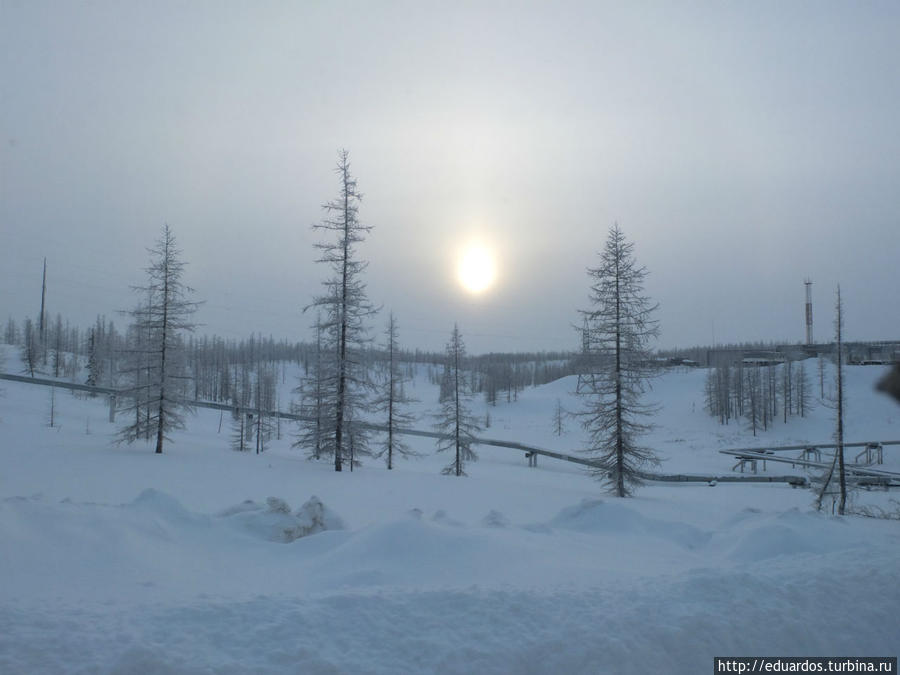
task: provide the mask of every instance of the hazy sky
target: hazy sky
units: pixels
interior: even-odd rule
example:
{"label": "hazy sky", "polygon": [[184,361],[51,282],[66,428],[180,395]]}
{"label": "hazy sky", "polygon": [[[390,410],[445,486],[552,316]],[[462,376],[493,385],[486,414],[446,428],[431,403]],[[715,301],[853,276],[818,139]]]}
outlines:
{"label": "hazy sky", "polygon": [[[371,300],[396,312],[404,345],[440,349],[457,321],[471,351],[575,348],[577,309],[587,306],[588,275],[610,227],[617,220],[649,273],[647,292],[660,303],[661,347],[756,339],[803,340],[804,277],[812,278],[816,337],[830,336],[834,287],[841,283],[850,339],[900,337],[900,2],[880,2],[374,2],[53,2],[0,0],[0,320],[39,314],[41,259],[48,257],[48,310],[83,324],[135,304],[128,286],[142,283],[147,250],[168,221],[189,263],[185,279],[206,303],[198,318],[209,333],[242,338],[254,332],[305,340],[312,317],[301,314],[327,271],[313,262],[321,204],[337,195],[336,150],[347,147],[363,198],[361,220],[375,228],[362,248]],[[454,278],[460,250],[477,239],[497,255],[497,283],[475,297]]]}

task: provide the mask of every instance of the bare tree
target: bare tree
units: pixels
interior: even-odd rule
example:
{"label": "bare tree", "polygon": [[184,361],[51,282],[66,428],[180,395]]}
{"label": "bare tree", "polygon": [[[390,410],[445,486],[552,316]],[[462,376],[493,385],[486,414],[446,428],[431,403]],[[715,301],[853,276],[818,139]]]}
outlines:
{"label": "bare tree", "polygon": [[601,465],[595,472],[620,498],[630,494],[634,487],[641,484],[641,470],[646,465],[659,464],[653,450],[637,445],[636,438],[650,428],[642,419],[654,413],[657,407],[641,403],[642,398],[656,369],[647,344],[658,335],[658,322],[652,318],[657,307],[644,293],[645,268],[638,266],[633,254],[633,243],[627,242],[617,224],[611,228],[597,268],[589,268],[591,309],[580,311],[584,318],[582,333],[583,354],[579,393],[586,401],[579,414],[589,439],[588,451]]}
{"label": "bare tree", "polygon": [[[348,420],[359,417],[367,405],[367,392],[372,388],[363,358],[363,349],[369,341],[366,335],[365,319],[376,311],[367,298],[362,276],[367,264],[357,258],[356,248],[365,238],[371,227],[362,225],[358,219],[359,202],[362,196],[351,173],[348,151],[341,150],[336,169],[340,184],[339,198],[325,204],[326,218],[312,227],[330,234],[334,238],[315,245],[321,253],[317,261],[329,266],[333,275],[324,282],[325,292],[314,299],[313,305],[323,310],[323,328],[326,341],[326,350],[331,349],[335,358],[334,373],[324,381],[327,386],[324,400],[329,417],[328,424],[333,439],[335,471],[341,471]],[[361,431],[354,436],[354,455],[364,454],[366,450],[365,436]]]}
{"label": "bare tree", "polygon": [[472,396],[463,370],[466,359],[465,345],[458,328],[455,324],[450,340],[446,347],[446,360],[448,379],[452,387],[450,394],[442,403],[437,418],[436,429],[444,435],[438,442],[437,451],[454,450],[454,459],[443,469],[442,473],[457,476],[465,476],[465,463],[477,460],[477,455],[472,449],[475,439],[475,434],[480,430],[480,426],[467,407]]}
{"label": "bare tree", "polygon": [[837,470],[838,478],[838,502],[837,509],[839,515],[844,515],[846,510],[847,496],[847,488],[844,458],[844,406],[842,333],[843,327],[843,306],[839,284],[836,291],[835,318],[835,386],[836,390],[833,403],[835,412],[835,442],[836,446],[832,463],[823,478],[817,495],[816,504],[817,510],[821,510],[825,495],[833,492],[834,475]]}
{"label": "bare tree", "polygon": [[257,360],[253,394],[256,417],[254,427],[255,444],[256,455],[265,451],[266,443],[271,439],[272,431],[272,425],[269,413],[274,406],[275,396],[275,376],[272,369],[262,364],[261,360]]}
{"label": "bare tree", "polygon": [[333,442],[333,436],[328,437],[325,427],[330,416],[325,406],[331,399],[325,396],[329,380],[333,380],[333,351],[324,352],[321,315],[317,314],[316,321],[314,326],[316,338],[312,364],[300,380],[300,385],[293,391],[301,396],[300,411],[304,419],[301,420],[298,433],[292,447],[308,448],[308,458],[318,460],[324,454],[333,454],[334,449],[329,440]]}
{"label": "bare tree", "polygon": [[837,456],[840,491],[840,499],[838,507],[838,515],[844,515],[846,509],[847,495],[847,489],[844,456],[844,398],[843,375],[842,335],[843,327],[843,306],[841,296],[840,286],[838,285],[836,293],[835,339],[836,343],[836,394],[835,439],[837,447],[835,451]]}
{"label": "bare tree", "polygon": [[715,366],[710,366],[707,373],[705,388],[705,405],[709,414],[718,418],[720,424],[728,424],[732,416],[732,410],[733,388],[735,383],[731,367],[727,364],[720,363]]}
{"label": "bare tree", "polygon": [[53,339],[54,349],[52,363],[54,377],[58,378],[60,375],[60,371],[63,364],[63,324],[61,315],[58,312],[56,318],[53,328]]}
{"label": "bare tree", "polygon": [[811,399],[809,379],[806,372],[805,361],[800,360],[798,366],[794,371],[794,395],[793,399],[795,404],[796,413],[804,418],[811,406]]}
{"label": "bare tree", "polygon": [[786,425],[788,417],[792,409],[792,385],[793,381],[792,374],[792,362],[790,358],[787,358],[782,367],[782,392],[783,414],[783,421]]}
{"label": "bare tree", "polygon": [[403,408],[414,401],[406,395],[404,386],[406,379],[399,362],[398,328],[394,315],[390,312],[385,334],[386,340],[385,348],[387,359],[385,365],[384,379],[382,392],[373,403],[374,410],[384,414],[386,433],[382,453],[386,459],[387,469],[392,470],[394,454],[400,455],[405,458],[418,455],[399,437],[398,430],[412,425],[414,416]]}
{"label": "bare tree", "polygon": [[9,315],[4,334],[4,340],[6,344],[13,345],[17,344],[19,332],[15,321],[12,316]]}
{"label": "bare tree", "polygon": [[231,446],[233,450],[242,452],[248,449],[246,441],[247,433],[245,423],[247,415],[243,410],[238,410],[232,417],[232,426]]}
{"label": "bare tree", "polygon": [[24,338],[23,359],[25,362],[26,370],[33,379],[39,356],[38,336],[35,333],[34,325],[31,319],[27,318],[24,325]]}
{"label": "bare tree", "polygon": [[819,396],[820,400],[824,400],[825,396],[824,381],[825,364],[823,356],[820,353],[818,356],[818,363],[817,365],[820,389],[820,394]]}
{"label": "bare tree", "polygon": [[[135,421],[119,430],[117,442],[130,442],[155,434],[155,453],[161,454],[169,431],[185,428],[183,413],[190,409],[179,392],[179,382],[185,378],[182,355],[181,331],[191,331],[196,327],[191,319],[199,304],[187,299],[193,291],[182,280],[185,265],[180,258],[181,252],[176,246],[175,238],[169,226],[165,225],[161,236],[154,247],[150,249],[150,264],[146,269],[148,284],[132,289],[147,298],[146,303],[129,312],[133,320],[132,333],[135,337],[130,352],[140,358],[132,363],[131,373],[133,384],[130,390],[130,402],[124,410],[136,411]],[[147,412],[143,417],[139,412],[143,409]]]}
{"label": "bare tree", "polygon": [[252,438],[252,414],[247,410],[252,396],[252,389],[249,365],[246,361],[241,364],[241,374],[235,373],[234,382],[230,387],[232,411],[231,435],[231,446],[234,450],[243,452],[249,450],[249,442]]}
{"label": "bare tree", "polygon": [[[102,374],[102,361],[98,356],[99,347],[95,329],[91,328],[89,335],[87,348],[88,354],[87,369],[88,373],[86,381],[86,384],[93,387],[99,385]],[[93,392],[89,395],[93,397],[97,395]]]}
{"label": "bare tree", "polygon": [[51,386],[50,389],[49,405],[48,426],[52,428],[55,426],[55,411],[56,407],[55,402],[55,387]]}
{"label": "bare tree", "polygon": [[564,421],[566,413],[561,404],[561,400],[557,398],[552,420],[553,424],[553,431],[557,436],[561,436],[565,431]]}

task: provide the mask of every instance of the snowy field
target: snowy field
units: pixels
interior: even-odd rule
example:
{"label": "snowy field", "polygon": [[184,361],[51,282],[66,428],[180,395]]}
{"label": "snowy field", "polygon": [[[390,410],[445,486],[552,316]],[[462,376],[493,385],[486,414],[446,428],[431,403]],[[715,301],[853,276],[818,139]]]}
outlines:
{"label": "snowy field", "polygon": [[[610,498],[576,465],[542,458],[534,470],[519,452],[486,446],[466,479],[439,475],[449,457],[435,456],[429,439],[411,440],[424,457],[402,461],[389,473],[377,458],[342,475],[290,448],[291,427],[261,456],[229,450],[229,420],[210,410],[199,410],[161,457],[144,445],[114,447],[105,401],[55,392],[56,428],[48,427],[50,395],[47,388],[0,381],[0,673],[709,673],[714,655],[896,656],[900,651],[900,522],[853,517],[838,519],[811,511],[812,493],[784,485],[648,485],[627,501]],[[807,419],[781,424],[755,439],[742,425],[720,426],[702,410],[703,371],[671,371],[658,380],[651,398],[664,405],[648,443],[659,450],[665,471],[729,473],[734,460],[717,452],[719,448],[831,441],[831,412],[818,405]],[[575,410],[571,378],[520,393],[518,402],[491,408],[492,425],[483,436],[523,441],[567,453],[582,442],[574,420],[561,437],[553,435],[551,419],[556,400]],[[900,406],[871,390],[880,367],[848,367],[848,441],[900,439]],[[410,392],[432,410],[438,393],[422,375]],[[892,495],[877,491],[858,494],[859,503],[889,506]],[[885,448],[886,469],[900,470],[900,445]],[[770,466],[769,473],[800,473],[788,465]],[[315,495],[325,507],[318,511],[308,501]]]}

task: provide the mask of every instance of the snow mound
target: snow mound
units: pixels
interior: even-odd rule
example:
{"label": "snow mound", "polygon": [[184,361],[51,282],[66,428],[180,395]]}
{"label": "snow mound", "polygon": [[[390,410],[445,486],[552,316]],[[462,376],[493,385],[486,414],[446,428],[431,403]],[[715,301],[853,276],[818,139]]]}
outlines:
{"label": "snow mound", "polygon": [[298,522],[298,526],[295,530],[296,538],[328,530],[345,529],[346,527],[342,519],[334,512],[325,506],[317,496],[313,496],[297,510],[294,515]]}
{"label": "snow mound", "polygon": [[683,548],[691,550],[703,547],[711,539],[711,534],[687,524],[661,520],[645,516],[630,507],[594,499],[583,499],[580,504],[562,509],[549,523],[551,529],[563,529],[592,534],[644,536],[667,540]]}
{"label": "snow mound", "polygon": [[126,507],[143,513],[161,518],[170,523],[175,524],[181,523],[185,524],[194,521],[195,517],[176,499],[167,493],[151,488],[144,490]]}
{"label": "snow mound", "polygon": [[485,579],[485,574],[498,559],[498,551],[489,534],[460,527],[444,527],[442,523],[403,517],[395,521],[374,525],[353,533],[340,545],[327,552],[318,559],[310,576],[321,579],[326,586],[341,588],[354,586],[393,585],[406,586],[412,584],[439,581],[445,584],[470,583],[472,579]]}
{"label": "snow mound", "polygon": [[795,509],[772,515],[765,515],[748,510],[740,521],[733,521],[738,531],[723,534],[726,539],[733,537],[727,557],[736,562],[757,562],[785,556],[830,553],[868,546],[867,536],[848,526],[846,521],[813,512],[804,513]]}
{"label": "snow mound", "polygon": [[290,507],[285,500],[275,497],[270,497],[267,498],[267,504],[269,512],[288,514],[290,514]]}
{"label": "snow mound", "polygon": [[319,498],[314,495],[292,514],[290,507],[286,501],[277,497],[268,497],[265,505],[248,500],[219,512],[219,517],[254,537],[275,542],[289,543],[303,537],[328,530],[346,529],[343,520],[334,512],[323,504]]}

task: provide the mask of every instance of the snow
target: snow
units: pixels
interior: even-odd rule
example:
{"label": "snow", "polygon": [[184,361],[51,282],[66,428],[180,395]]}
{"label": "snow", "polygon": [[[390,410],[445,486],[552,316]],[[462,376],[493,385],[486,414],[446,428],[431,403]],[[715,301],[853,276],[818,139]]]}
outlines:
{"label": "snow", "polygon": [[[811,511],[812,493],[780,484],[648,485],[627,501],[609,497],[578,466],[541,457],[534,470],[520,452],[483,446],[466,479],[439,475],[444,462],[428,439],[410,439],[423,458],[401,461],[390,472],[376,459],[341,475],[291,449],[288,434],[260,456],[229,450],[227,422],[218,434],[219,413],[201,410],[160,457],[145,445],[114,446],[105,401],[56,393],[57,428],[47,427],[47,388],[3,381],[0,414],[0,673],[585,673],[710,672],[713,655],[789,655],[892,656],[900,652],[896,607],[900,598],[900,522],[855,517],[839,518]],[[721,427],[702,411],[703,371],[671,371],[657,381],[651,396],[664,405],[648,442],[665,456],[663,471],[729,472],[733,461],[718,448],[830,441],[830,411],[819,405],[808,419],[788,422],[755,439],[740,425]],[[563,380],[519,393],[519,401],[491,408],[493,424],[484,434],[573,452],[583,441],[573,420],[562,437],[553,435],[551,418],[557,398],[574,410],[573,381]],[[899,438],[900,408],[871,389],[882,368],[850,366],[848,440]],[[414,382],[422,413],[434,407],[436,393],[422,376]],[[860,503],[888,506],[892,494],[876,491],[859,494]],[[900,447],[885,447],[886,469],[898,470]]]}

